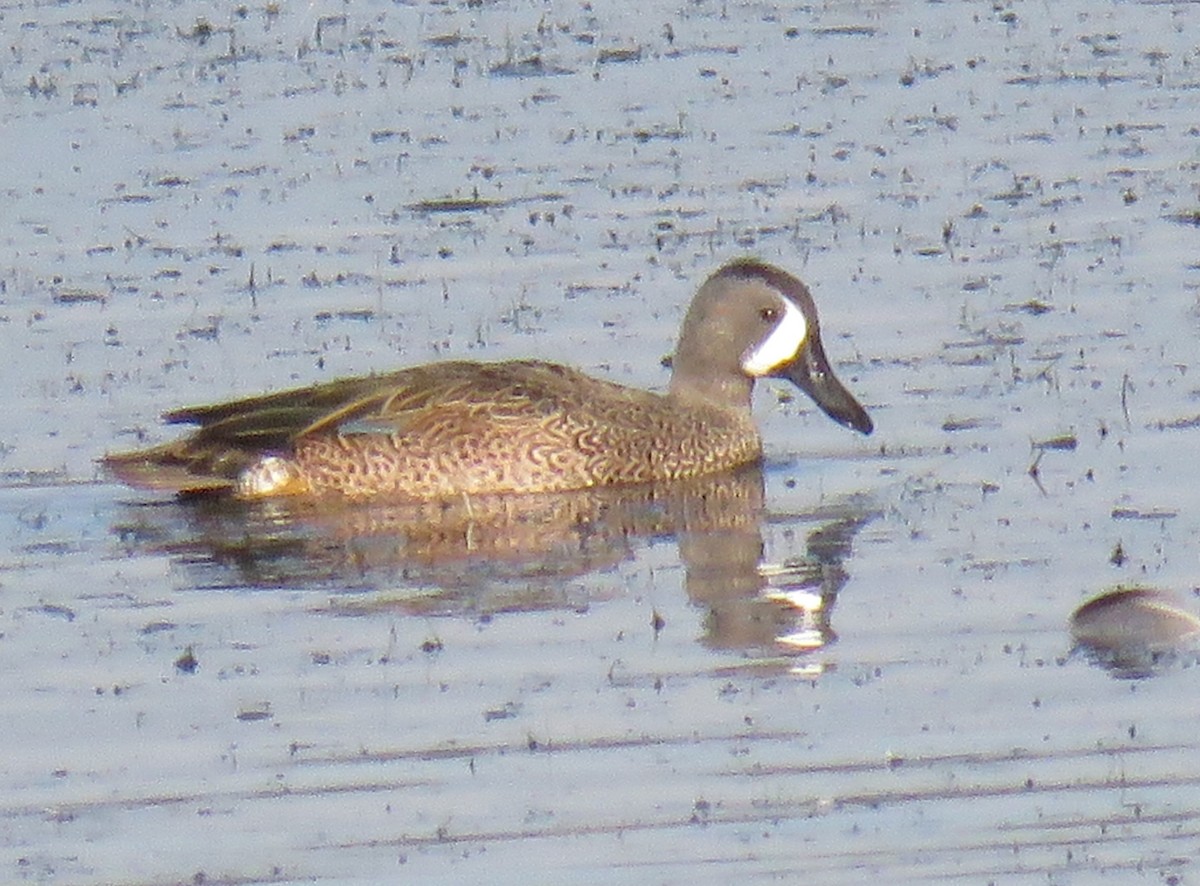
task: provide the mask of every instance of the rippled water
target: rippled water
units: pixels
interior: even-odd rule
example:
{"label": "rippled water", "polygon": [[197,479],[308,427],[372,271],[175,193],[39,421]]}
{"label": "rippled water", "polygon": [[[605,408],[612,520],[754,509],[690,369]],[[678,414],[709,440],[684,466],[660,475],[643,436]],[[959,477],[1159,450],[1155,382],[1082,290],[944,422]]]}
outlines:
{"label": "rippled water", "polygon": [[[0,7],[0,192],[0,346],[7,355],[0,406],[0,666],[5,669],[0,878],[65,883],[284,882],[715,882],[744,881],[1185,882],[1200,841],[1192,662],[1183,654],[1133,673],[1073,650],[1071,613],[1114,586],[1161,588],[1195,614],[1200,500],[1193,482],[1200,389],[1191,372],[1200,320],[1200,64],[1193,3],[617,4],[10,4]],[[111,485],[94,466],[102,453],[165,438],[156,415],[175,406],[442,358],[549,357],[625,383],[657,388],[689,295],[720,262],[746,253],[780,264],[811,282],[837,372],[872,410],[877,435],[859,439],[771,385],[757,399],[769,455],[765,468],[695,488],[500,504],[481,513],[219,507],[158,499]]]}

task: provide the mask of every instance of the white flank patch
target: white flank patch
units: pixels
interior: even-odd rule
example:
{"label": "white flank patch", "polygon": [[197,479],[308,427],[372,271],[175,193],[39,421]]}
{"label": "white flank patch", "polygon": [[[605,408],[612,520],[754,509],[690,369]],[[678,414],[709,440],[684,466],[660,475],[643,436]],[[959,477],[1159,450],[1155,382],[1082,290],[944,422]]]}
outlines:
{"label": "white flank patch", "polygon": [[775,327],[762,342],[746,351],[742,359],[742,368],[748,375],[756,377],[765,376],[778,367],[792,360],[799,351],[807,336],[807,323],[802,311],[789,300],[780,298],[784,311]]}
{"label": "white flank patch", "polygon": [[297,480],[297,469],[295,463],[287,459],[276,456],[265,456],[242,471],[237,480],[236,493],[240,498],[257,498],[281,494]]}

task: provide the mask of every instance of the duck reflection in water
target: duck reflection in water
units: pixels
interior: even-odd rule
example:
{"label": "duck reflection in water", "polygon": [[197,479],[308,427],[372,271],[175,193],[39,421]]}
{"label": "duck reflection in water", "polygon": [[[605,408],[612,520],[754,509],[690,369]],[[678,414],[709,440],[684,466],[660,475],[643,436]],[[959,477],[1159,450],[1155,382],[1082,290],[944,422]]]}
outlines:
{"label": "duck reflection in water", "polygon": [[[835,637],[829,621],[835,596],[847,579],[846,565],[857,530],[876,515],[861,502],[851,501],[810,513],[782,516],[765,513],[762,469],[754,465],[736,471],[670,484],[604,488],[570,493],[482,496],[412,504],[308,504],[301,500],[246,502],[211,497],[129,504],[126,519],[113,529],[135,553],[169,554],[193,588],[302,588],[335,591],[325,612],[364,615],[385,611],[416,615],[489,616],[500,612],[585,608],[602,596],[604,583],[575,580],[611,571],[657,541],[676,540],[684,569],[687,597],[705,613],[702,643],[715,650],[735,651],[756,660],[777,659],[808,673],[824,668],[814,655]],[[806,550],[775,564],[763,564],[764,526],[806,533]]]}

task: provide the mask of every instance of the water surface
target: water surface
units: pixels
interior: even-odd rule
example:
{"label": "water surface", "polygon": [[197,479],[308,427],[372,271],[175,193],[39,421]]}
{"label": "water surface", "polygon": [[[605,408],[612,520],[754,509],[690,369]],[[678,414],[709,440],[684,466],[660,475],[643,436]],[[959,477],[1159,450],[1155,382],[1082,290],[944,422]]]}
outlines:
{"label": "water surface", "polygon": [[[563,882],[932,882],[1160,882],[1187,877],[1200,840],[1192,668],[1186,658],[1134,678],[1072,649],[1071,613],[1116,585],[1162,588],[1196,611],[1198,510],[1191,454],[1200,425],[1200,389],[1191,372],[1198,326],[1200,167],[1194,3],[1066,2],[1049,4],[416,4],[10,4],[1,8],[0,123],[0,347],[8,356],[0,400],[0,665],[5,669],[0,867],[5,880],[71,883],[278,882]],[[747,253],[783,265],[813,285],[831,359],[877,421],[873,438],[854,437],[782,387],[764,386],[756,406],[770,453],[762,472],[701,489],[438,521],[390,513],[327,515],[187,505],[115,487],[94,466],[102,453],[166,438],[156,416],[167,408],[442,358],[548,357],[621,382],[662,389],[675,333],[694,287],[721,262]]]}

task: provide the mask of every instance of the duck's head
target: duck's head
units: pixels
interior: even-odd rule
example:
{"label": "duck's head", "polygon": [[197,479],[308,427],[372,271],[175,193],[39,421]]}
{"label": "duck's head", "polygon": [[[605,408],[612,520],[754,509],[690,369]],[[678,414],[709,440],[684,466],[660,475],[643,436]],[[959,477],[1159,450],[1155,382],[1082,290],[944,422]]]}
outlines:
{"label": "duck's head", "polygon": [[671,389],[676,396],[698,397],[734,408],[748,408],[753,383],[757,378],[772,377],[788,380],[807,393],[826,414],[839,423],[868,435],[873,431],[873,422],[863,407],[835,376],[821,342],[818,318],[812,296],[804,283],[781,269],[753,259],[741,259],[722,266],[700,287],[685,317],[674,359]]}

